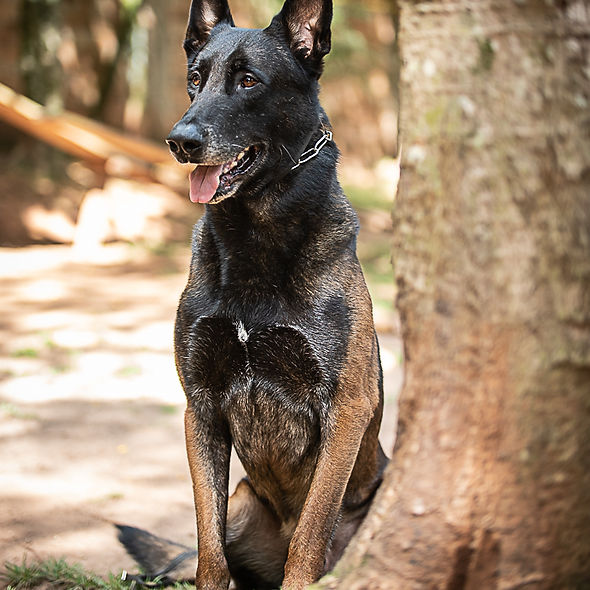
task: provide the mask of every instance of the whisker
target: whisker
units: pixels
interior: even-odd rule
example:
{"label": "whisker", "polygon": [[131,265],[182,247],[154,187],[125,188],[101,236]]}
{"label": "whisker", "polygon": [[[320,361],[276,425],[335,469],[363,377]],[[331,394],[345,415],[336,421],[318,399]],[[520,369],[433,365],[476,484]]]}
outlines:
{"label": "whisker", "polygon": [[284,145],[280,144],[280,148],[284,150],[287,154],[293,163],[297,163],[296,162],[289,152],[287,148]]}

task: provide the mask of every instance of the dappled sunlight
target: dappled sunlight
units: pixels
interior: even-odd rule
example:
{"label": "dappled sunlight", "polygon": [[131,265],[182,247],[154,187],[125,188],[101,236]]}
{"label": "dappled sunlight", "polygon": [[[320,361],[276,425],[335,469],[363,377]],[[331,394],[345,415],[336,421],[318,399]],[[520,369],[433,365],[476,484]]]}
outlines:
{"label": "dappled sunlight", "polygon": [[41,279],[28,282],[19,286],[15,290],[15,294],[22,302],[33,301],[54,301],[64,297],[66,292],[65,286],[59,281],[52,279]]}
{"label": "dappled sunlight", "polygon": [[74,241],[76,255],[82,260],[91,255],[105,243],[114,240],[120,240],[158,245],[180,240],[188,241],[189,235],[187,230],[201,211],[192,206],[187,199],[181,199],[174,191],[160,184],[119,179],[108,179],[102,189],[90,189],[83,198],[78,215]]}
{"label": "dappled sunlight", "polygon": [[[2,252],[3,265],[2,274],[11,278],[1,286],[5,319],[0,326],[2,338],[0,365],[2,380],[2,396],[14,403],[33,402],[54,399],[123,399],[154,398],[169,403],[182,403],[184,398],[177,379],[172,358],[173,323],[177,301],[184,284],[184,274],[161,274],[150,268],[144,273],[141,264],[142,256],[134,256],[134,249],[127,247],[127,259],[119,258],[119,266],[97,266],[75,263],[68,248],[32,248],[25,251],[14,251],[16,262],[11,264],[9,252]],[[60,264],[50,263],[46,270],[41,269],[36,255],[51,251]]]}
{"label": "dappled sunlight", "polygon": [[32,205],[24,210],[22,214],[22,220],[32,237],[43,238],[58,242],[71,242],[74,238],[75,226],[72,220],[67,217],[64,212],[57,210],[49,210],[40,205]]}

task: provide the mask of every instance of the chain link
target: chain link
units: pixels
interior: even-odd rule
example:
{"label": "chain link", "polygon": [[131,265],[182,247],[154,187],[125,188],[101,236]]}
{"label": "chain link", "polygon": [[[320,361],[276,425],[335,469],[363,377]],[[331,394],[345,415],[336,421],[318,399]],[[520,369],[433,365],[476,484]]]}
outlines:
{"label": "chain link", "polygon": [[321,150],[328,142],[332,141],[333,135],[331,130],[324,129],[324,133],[318,140],[314,146],[308,150],[302,153],[300,157],[298,162],[291,168],[293,170],[297,168],[302,164],[303,164],[317,156]]}

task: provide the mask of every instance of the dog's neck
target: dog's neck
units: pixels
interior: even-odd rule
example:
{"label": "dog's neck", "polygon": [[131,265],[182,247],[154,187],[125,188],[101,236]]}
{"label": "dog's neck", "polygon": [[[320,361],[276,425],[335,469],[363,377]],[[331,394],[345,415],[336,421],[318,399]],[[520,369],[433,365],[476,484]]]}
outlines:
{"label": "dog's neck", "polygon": [[215,248],[223,283],[257,285],[263,290],[296,281],[302,265],[310,263],[319,266],[329,264],[345,250],[353,247],[358,229],[358,221],[355,213],[343,194],[337,181],[334,162],[327,162],[326,158],[336,158],[335,154],[329,154],[326,152],[291,173],[301,175],[296,189],[287,181],[277,182],[255,198],[240,199],[239,195],[215,205],[208,206],[204,221],[206,231],[211,238],[210,245]]}

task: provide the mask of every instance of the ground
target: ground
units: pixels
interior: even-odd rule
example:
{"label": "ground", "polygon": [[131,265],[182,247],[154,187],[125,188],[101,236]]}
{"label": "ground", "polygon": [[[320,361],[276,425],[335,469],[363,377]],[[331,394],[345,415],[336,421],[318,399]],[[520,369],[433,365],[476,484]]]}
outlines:
{"label": "ground", "polygon": [[[187,545],[193,545],[195,528],[189,475],[185,456],[182,423],[184,399],[175,371],[172,354],[172,327],[177,301],[184,284],[188,258],[186,247],[155,253],[141,247],[120,244],[104,248],[83,260],[68,246],[39,246],[0,250],[0,465],[0,563],[62,556],[101,574],[137,569],[118,543],[112,522],[132,524]],[[401,343],[391,331],[392,321],[386,311],[376,310],[386,382],[386,416],[381,434],[387,453],[393,442],[397,395],[401,382]],[[234,461],[232,471],[233,486],[240,475],[240,465]],[[386,298],[381,284],[376,300]]]}

